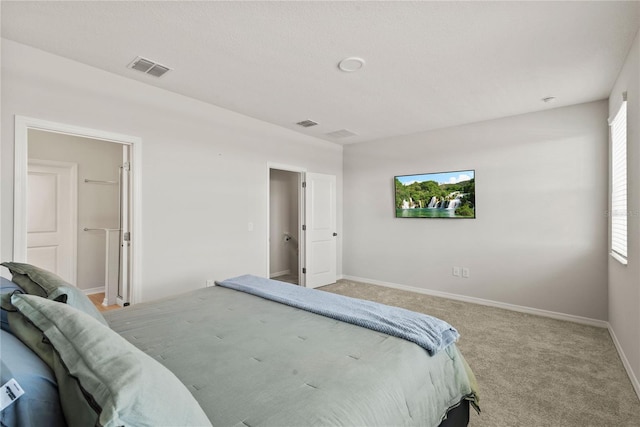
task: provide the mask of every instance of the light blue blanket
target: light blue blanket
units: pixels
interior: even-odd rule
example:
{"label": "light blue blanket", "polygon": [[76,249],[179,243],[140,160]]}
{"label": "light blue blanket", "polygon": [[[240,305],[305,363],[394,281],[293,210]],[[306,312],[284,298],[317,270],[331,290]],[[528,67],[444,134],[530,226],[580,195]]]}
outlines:
{"label": "light blue blanket", "polygon": [[459,337],[457,330],[447,323],[437,318],[419,313],[370,301],[362,300],[294,285],[251,275],[244,275],[215,283],[220,286],[244,292],[321,315],[401,338],[417,344],[433,355],[455,342]]}

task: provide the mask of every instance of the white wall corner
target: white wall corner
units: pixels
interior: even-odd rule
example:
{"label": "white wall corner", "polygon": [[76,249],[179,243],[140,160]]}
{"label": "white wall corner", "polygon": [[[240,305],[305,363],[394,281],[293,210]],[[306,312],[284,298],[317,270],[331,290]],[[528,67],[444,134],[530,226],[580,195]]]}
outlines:
{"label": "white wall corner", "polygon": [[640,382],[636,376],[626,356],[622,347],[619,342],[613,329],[609,323],[608,326],[608,330],[615,346],[619,356],[626,371],[634,389],[639,400],[640,398]]}

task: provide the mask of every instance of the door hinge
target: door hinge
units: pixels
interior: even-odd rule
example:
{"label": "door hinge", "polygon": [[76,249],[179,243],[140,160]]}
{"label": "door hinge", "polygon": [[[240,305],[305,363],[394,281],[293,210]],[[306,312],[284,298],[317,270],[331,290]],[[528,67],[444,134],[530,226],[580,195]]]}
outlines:
{"label": "door hinge", "polygon": [[306,231],[306,225],[302,225],[302,230],[305,231]]}
{"label": "door hinge", "polygon": [[123,235],[123,240],[128,242],[129,241],[131,240],[131,233],[129,232],[124,232]]}
{"label": "door hinge", "polygon": [[128,171],[130,171],[130,162],[125,162],[123,165],[123,170]]}
{"label": "door hinge", "polygon": [[302,188],[306,188],[306,182],[302,182]]}
{"label": "door hinge", "polygon": [[302,271],[303,274],[306,274],[306,268],[303,268]]}

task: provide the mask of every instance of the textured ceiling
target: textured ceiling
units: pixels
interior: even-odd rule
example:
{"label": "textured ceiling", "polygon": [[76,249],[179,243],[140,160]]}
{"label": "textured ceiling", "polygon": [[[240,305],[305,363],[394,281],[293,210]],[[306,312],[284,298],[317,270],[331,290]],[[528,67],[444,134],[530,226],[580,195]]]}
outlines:
{"label": "textured ceiling", "polygon": [[[190,1],[58,2],[1,1],[3,37],[256,118],[337,143],[361,142],[607,98],[640,23],[640,2],[589,1],[549,2],[359,2],[194,2]],[[160,80],[125,68],[138,54],[174,68]],[[367,65],[357,73],[343,73],[336,67],[339,61],[352,55],[364,58]],[[325,134],[346,128],[358,136],[337,139]],[[308,118],[320,125],[304,129],[294,124]],[[543,104],[541,98],[552,95],[558,98],[554,104]]]}

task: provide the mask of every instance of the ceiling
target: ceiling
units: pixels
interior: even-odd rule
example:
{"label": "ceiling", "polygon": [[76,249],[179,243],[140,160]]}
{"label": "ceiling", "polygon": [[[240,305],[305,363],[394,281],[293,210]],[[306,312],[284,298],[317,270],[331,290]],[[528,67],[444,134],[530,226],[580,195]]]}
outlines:
{"label": "ceiling", "polygon": [[[607,98],[640,24],[640,2],[590,1],[546,2],[456,2],[346,1],[324,2],[172,1],[166,2],[134,1],[38,2],[2,0],[1,5],[3,37],[136,80],[329,141],[342,144],[368,141]],[[158,79],[126,67],[137,56],[147,57],[173,69]],[[363,58],[367,64],[357,72],[345,73],[338,69],[339,60],[354,56]],[[339,138],[326,134],[345,129],[358,135]],[[309,118],[319,125],[304,129],[295,123]],[[556,103],[543,103],[542,97],[556,96]]]}

